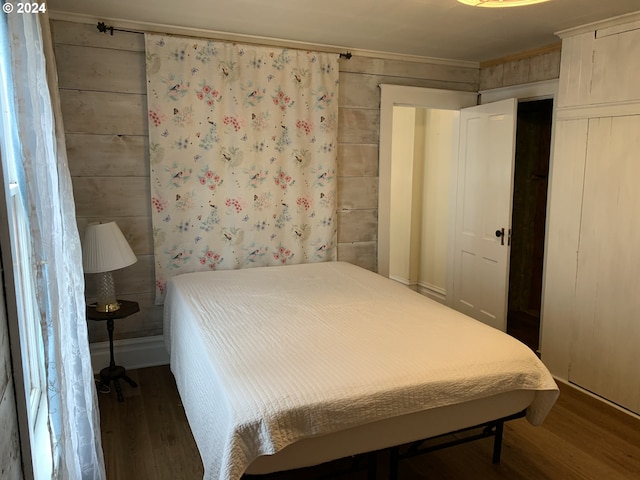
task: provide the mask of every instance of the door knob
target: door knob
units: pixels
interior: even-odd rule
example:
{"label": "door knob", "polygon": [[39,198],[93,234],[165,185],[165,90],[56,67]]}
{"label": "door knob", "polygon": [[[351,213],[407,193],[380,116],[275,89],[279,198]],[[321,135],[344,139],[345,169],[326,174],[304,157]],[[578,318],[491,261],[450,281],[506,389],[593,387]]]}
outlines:
{"label": "door knob", "polygon": [[497,237],[501,239],[501,245],[504,245],[504,228],[503,228],[496,230],[495,235]]}

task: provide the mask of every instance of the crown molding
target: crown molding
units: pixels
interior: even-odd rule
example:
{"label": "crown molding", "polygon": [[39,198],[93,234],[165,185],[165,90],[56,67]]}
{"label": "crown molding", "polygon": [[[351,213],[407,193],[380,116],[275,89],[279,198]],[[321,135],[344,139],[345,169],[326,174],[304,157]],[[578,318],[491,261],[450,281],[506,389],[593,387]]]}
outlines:
{"label": "crown molding", "polygon": [[246,43],[284,48],[319,51],[338,54],[348,52],[355,56],[392,60],[399,60],[412,62],[471,68],[479,68],[479,62],[475,62],[426,57],[404,54],[353,48],[341,46],[322,44],[316,44],[291,40],[251,35],[162,24],[88,15],[55,10],[48,10],[50,20],[65,21],[88,24],[97,24],[97,22],[104,22],[116,28],[129,30],[135,33],[156,33],[242,43]]}

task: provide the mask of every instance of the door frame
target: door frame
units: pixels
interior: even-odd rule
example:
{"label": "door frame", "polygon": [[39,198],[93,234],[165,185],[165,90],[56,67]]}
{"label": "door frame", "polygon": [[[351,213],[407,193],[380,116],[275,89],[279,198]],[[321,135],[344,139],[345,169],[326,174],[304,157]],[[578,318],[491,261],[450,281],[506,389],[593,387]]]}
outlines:
{"label": "door frame", "polygon": [[[555,128],[557,113],[556,100],[558,92],[559,79],[545,81],[529,83],[474,92],[467,92],[383,84],[379,85],[381,92],[380,115],[378,218],[377,271],[385,277],[389,276],[390,217],[391,169],[392,119],[394,106],[404,106],[422,108],[459,110],[464,107],[487,103],[510,98],[517,98],[518,102],[547,99],[554,99],[552,122],[549,182],[553,173]],[[544,323],[544,297],[546,278],[546,255],[543,266],[543,276],[540,335],[540,349],[544,348],[542,343]],[[547,198],[546,232],[548,226],[551,197]],[[545,233],[545,251],[547,248],[548,238]],[[447,294],[447,300],[452,297]],[[453,158],[453,163],[458,164]]]}
{"label": "door frame", "polygon": [[[555,99],[558,91],[559,79],[544,81],[511,86],[479,91],[479,104],[483,104],[503,100],[510,98],[517,98],[519,103],[522,102],[547,99]],[[554,121],[555,119],[555,107],[554,109]]]}
{"label": "door frame", "polygon": [[392,135],[393,106],[400,106],[431,109],[458,110],[478,104],[478,92],[465,92],[417,87],[384,84],[380,84],[381,94],[380,117],[379,158],[378,217],[377,270],[379,274],[389,278],[390,245],[391,187]]}

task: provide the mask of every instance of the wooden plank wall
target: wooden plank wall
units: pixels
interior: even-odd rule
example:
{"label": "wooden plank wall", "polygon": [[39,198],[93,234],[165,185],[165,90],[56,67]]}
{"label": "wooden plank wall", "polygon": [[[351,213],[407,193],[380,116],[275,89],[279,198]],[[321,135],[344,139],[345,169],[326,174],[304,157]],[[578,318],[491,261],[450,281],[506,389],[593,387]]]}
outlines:
{"label": "wooden plank wall", "polygon": [[481,63],[480,68],[480,83],[479,87],[481,91],[523,84],[555,79],[559,78],[560,69],[561,43],[557,43],[546,47],[512,56]]}
{"label": "wooden plank wall", "polygon": [[17,480],[22,479],[21,453],[19,439],[18,423],[16,410],[13,374],[10,351],[10,341],[8,331],[7,317],[5,307],[4,288],[2,276],[0,274],[0,433],[0,478],[8,480]]}
{"label": "wooden plank wall", "polygon": [[[162,308],[154,305],[154,271],[152,251],[152,231],[150,215],[144,41],[141,34],[117,32],[113,35],[99,33],[95,25],[53,20],[52,25],[70,169],[73,181],[78,223],[81,235],[87,223],[93,221],[116,220],[138,257],[138,263],[114,274],[119,298],[140,302],[141,312],[117,324],[115,332],[116,340],[162,334]],[[340,61],[338,197],[338,258],[375,271],[377,254],[378,150],[380,83],[385,83],[465,91],[478,91],[479,69],[473,67],[354,56]],[[90,325],[90,341],[106,341],[106,330],[102,323]],[[91,278],[87,278],[87,293],[96,291]]]}

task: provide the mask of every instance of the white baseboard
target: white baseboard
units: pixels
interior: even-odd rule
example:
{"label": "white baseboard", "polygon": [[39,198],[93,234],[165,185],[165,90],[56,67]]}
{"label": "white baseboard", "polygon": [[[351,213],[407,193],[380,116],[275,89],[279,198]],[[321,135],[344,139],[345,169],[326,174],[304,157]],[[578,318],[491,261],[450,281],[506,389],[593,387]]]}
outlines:
{"label": "white baseboard", "polygon": [[401,284],[406,286],[411,289],[415,291],[417,291],[418,286],[416,282],[412,282],[408,279],[395,275],[391,275],[390,273],[389,278],[389,279],[393,280]]}
{"label": "white baseboard", "polygon": [[639,414],[617,404],[582,387],[565,379],[559,377],[554,375],[554,378],[557,383],[561,383],[565,385],[570,388],[572,388],[603,403],[636,419],[640,421],[640,414]]}
{"label": "white baseboard", "polygon": [[441,303],[447,305],[447,294],[446,290],[442,288],[435,285],[430,284],[423,282],[419,282],[417,291],[423,295],[428,297]]}
{"label": "white baseboard", "polygon": [[[169,355],[165,347],[164,340],[162,335],[119,340],[113,341],[114,349],[114,360],[116,364],[124,367],[128,370],[169,364]],[[93,371],[97,374],[102,369],[109,365],[110,359],[109,342],[90,343],[90,351]]]}

